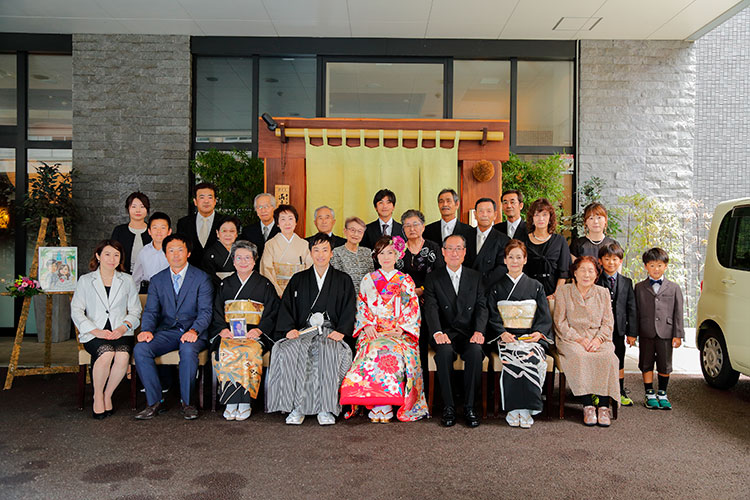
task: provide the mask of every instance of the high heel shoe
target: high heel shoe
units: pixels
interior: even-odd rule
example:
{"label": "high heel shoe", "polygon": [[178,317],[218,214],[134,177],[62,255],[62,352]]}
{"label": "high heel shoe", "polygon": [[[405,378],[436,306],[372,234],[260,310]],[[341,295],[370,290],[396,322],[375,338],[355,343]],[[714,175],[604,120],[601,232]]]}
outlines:
{"label": "high heel shoe", "polygon": [[104,412],[107,417],[114,415],[115,411],[115,409],[113,408],[109,410],[105,410],[105,412]]}
{"label": "high heel shoe", "polygon": [[107,417],[108,416],[106,411],[101,413],[96,413],[92,408],[92,416],[94,419],[101,420]]}

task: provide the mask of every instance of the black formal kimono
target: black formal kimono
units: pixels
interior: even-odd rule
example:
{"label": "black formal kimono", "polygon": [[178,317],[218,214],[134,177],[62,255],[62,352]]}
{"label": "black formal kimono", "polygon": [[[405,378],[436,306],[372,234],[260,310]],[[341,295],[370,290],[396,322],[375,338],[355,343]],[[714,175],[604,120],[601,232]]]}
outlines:
{"label": "black formal kimono", "polygon": [[[360,245],[373,250],[375,244],[382,236],[382,222],[379,218],[366,225],[366,230]],[[402,225],[394,219],[391,219],[391,236],[399,236],[406,241],[406,238],[403,232]],[[376,270],[379,266],[376,262]]]}
{"label": "black formal kimono", "polygon": [[190,240],[192,247],[191,254],[188,260],[190,264],[205,271],[202,267],[203,257],[205,250],[213,245],[217,240],[217,232],[223,222],[223,217],[217,213],[215,213],[212,225],[209,232],[205,247],[200,244],[196,224],[196,220],[197,214],[189,215],[179,219],[177,223],[177,233],[185,236]]}
{"label": "black formal kimono", "polygon": [[236,272],[232,261],[230,258],[230,253],[219,240],[205,250],[200,268],[211,277],[214,287],[218,287],[222,279],[215,273],[229,273]]}
{"label": "black formal kimono", "polygon": [[[119,225],[114,228],[110,239],[115,240],[122,244],[125,256],[124,261],[124,267],[126,272],[130,273],[134,265],[132,258],[132,250],[135,238],[135,234],[129,230],[127,223]],[[152,241],[152,239],[147,230],[141,234],[143,246],[145,246]]]}
{"label": "black formal kimono", "polygon": [[[486,336],[486,328],[488,316],[485,292],[480,273],[464,266],[459,281],[459,292],[457,296],[445,265],[430,273],[425,279],[424,308],[424,316],[426,324],[422,326],[422,330],[435,351],[435,357],[442,398],[446,406],[454,406],[451,384],[451,376],[453,363],[457,355],[461,355],[465,363],[464,370],[464,405],[470,407],[474,405],[476,388],[481,378],[483,353],[481,344],[469,343],[471,338],[477,331]],[[436,344],[434,336],[438,331],[446,334],[451,340],[451,344]]]}
{"label": "black formal kimono", "polygon": [[490,231],[478,254],[476,248],[476,240],[479,229],[475,227],[473,233],[467,240],[467,249],[466,258],[464,264],[469,267],[478,271],[482,274],[484,287],[487,287],[502,277],[507,271],[504,261],[504,252],[506,246],[511,240],[504,234],[494,230]]}
{"label": "black formal kimono", "polygon": [[[219,399],[222,404],[250,403],[257,396],[261,381],[263,353],[269,350],[280,302],[272,283],[257,272],[253,272],[243,285],[236,273],[221,281],[217,289],[214,304],[212,322],[209,328],[209,337],[214,355],[212,359],[215,372],[219,382],[220,395]],[[219,337],[219,333],[224,329],[232,330],[227,319],[246,318],[246,331],[257,328],[264,334],[259,339],[227,339]],[[258,322],[258,314],[248,314],[248,311],[257,309],[257,305],[262,304],[262,312]],[[253,301],[258,304],[248,304],[246,301]]]}
{"label": "black formal kimono", "polygon": [[565,238],[559,234],[553,234],[546,242],[538,245],[533,243],[530,238],[525,242],[527,249],[527,263],[524,267],[524,273],[543,284],[546,295],[552,295],[555,291],[558,279],[565,279],[569,277],[569,271],[571,260],[569,249]]}
{"label": "black formal kimono", "polygon": [[[333,234],[329,237],[331,237],[332,245],[332,249],[341,246],[345,244],[347,240],[344,238]],[[305,238],[310,244],[312,240],[315,235],[313,235],[306,238]]]}
{"label": "black formal kimono", "polygon": [[258,262],[260,262],[266,242],[280,232],[278,225],[274,224],[269,233],[268,238],[264,240],[262,231],[261,222],[255,222],[248,226],[244,227],[238,239],[252,242],[256,245],[258,252]]}
{"label": "black formal kimono", "polygon": [[[545,290],[542,284],[522,273],[516,284],[507,274],[488,289],[487,298],[489,312],[488,341],[492,346],[497,346],[503,365],[501,376],[501,401],[505,411],[525,409],[535,415],[543,409],[541,394],[546,374],[546,352],[553,340],[551,316]],[[546,337],[536,342],[525,342],[518,338],[538,331]],[[516,338],[516,342],[508,343],[503,342],[500,337],[506,330]]]}
{"label": "black formal kimono", "polygon": [[[425,228],[423,236],[426,239],[434,242],[441,246],[443,241],[442,232],[441,220],[428,224]],[[457,221],[451,234],[462,235],[467,241],[473,235],[474,228],[467,224]]]}
{"label": "black formal kimono", "polygon": [[[356,311],[354,288],[350,277],[329,265],[322,288],[318,289],[315,267],[293,274],[283,294],[276,326],[276,342],[272,350],[267,386],[266,412],[290,412],[295,409],[306,415],[328,412],[338,415],[341,409],[339,402],[339,387],[352,362],[352,350],[345,341],[335,341],[326,337],[335,330],[351,340],[354,327]],[[294,339],[286,339],[286,333],[293,329],[300,330],[300,336]]]}

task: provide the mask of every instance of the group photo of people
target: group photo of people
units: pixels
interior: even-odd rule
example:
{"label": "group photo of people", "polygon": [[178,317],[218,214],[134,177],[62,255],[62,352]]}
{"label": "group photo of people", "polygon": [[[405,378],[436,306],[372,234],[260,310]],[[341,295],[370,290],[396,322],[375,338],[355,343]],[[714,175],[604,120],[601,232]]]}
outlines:
{"label": "group photo of people", "polygon": [[[435,198],[441,219],[429,222],[418,208],[397,206],[397,193],[383,187],[371,199],[378,218],[368,223],[356,214],[337,214],[328,206],[312,207],[315,233],[305,239],[298,235],[299,210],[267,193],[257,194],[252,207],[259,221],[243,226],[238,218],[217,213],[216,186],[201,181],[192,190],[196,212],[173,223],[166,213],[152,210],[148,196],[134,191],[125,201],[128,221],[114,228],[110,238],[99,242],[89,260],[89,272],[78,279],[70,309],[82,346],[91,356],[91,378],[94,392],[92,418],[103,420],[116,411],[111,397],[123,378],[138,376],[147,404],[134,418],[147,421],[166,411],[165,392],[173,388],[179,391],[183,418],[190,420],[200,417],[195,393],[201,353],[207,350],[224,420],[250,419],[254,400],[262,398],[266,413],[282,412],[287,425],[299,425],[313,415],[321,427],[349,419],[369,419],[372,423],[409,422],[429,418],[428,391],[440,397],[439,423],[448,428],[460,421],[470,428],[479,427],[483,394],[480,389],[484,358],[500,357],[499,398],[508,426],[529,429],[551,394],[544,394],[549,356],[563,374],[582,411],[585,426],[610,427],[615,407],[635,404],[624,384],[625,349],[636,345],[644,386],[641,401],[648,409],[671,410],[667,393],[673,349],[679,347],[684,336],[681,288],[665,277],[670,257],[660,248],[643,249],[642,261],[648,277],[636,284],[621,272],[625,250],[607,231],[608,212],[600,202],[584,207],[585,233],[568,242],[561,232],[556,208],[546,199],[526,200],[519,190],[506,190],[499,199],[461,200],[455,189],[442,189]],[[177,350],[180,356],[177,370],[157,363],[157,357]],[[477,227],[459,221],[462,203],[470,203]],[[427,387],[427,368],[433,358],[437,374],[435,387]],[[454,361],[463,360],[461,382],[454,385]],[[344,219],[342,236],[333,233],[337,215]]]}

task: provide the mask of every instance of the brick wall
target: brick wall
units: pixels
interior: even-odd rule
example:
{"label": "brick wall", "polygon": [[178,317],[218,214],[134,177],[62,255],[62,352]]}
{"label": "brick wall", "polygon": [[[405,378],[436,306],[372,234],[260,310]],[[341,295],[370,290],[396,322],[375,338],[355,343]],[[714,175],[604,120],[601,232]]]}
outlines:
{"label": "brick wall", "polygon": [[81,256],[81,263],[85,264],[97,241],[110,235],[113,227],[128,220],[124,205],[126,196],[139,189],[150,197],[152,210],[166,211],[176,224],[177,218],[185,214],[188,201],[188,166],[190,151],[191,77],[191,58],[188,36],[73,34],[73,166],[78,173],[74,183],[74,198],[81,209],[74,236]]}
{"label": "brick wall", "polygon": [[579,140],[578,144],[579,184],[594,175],[604,179],[608,186],[602,196],[607,203],[615,204],[618,197],[638,192],[668,200],[692,196],[695,114],[696,56],[693,44],[679,41],[610,41],[581,41],[579,92]]}
{"label": "brick wall", "polygon": [[718,202],[729,199],[750,196],[750,8],[746,8],[695,42],[698,74],[696,89],[696,125],[694,187],[694,197],[703,201],[707,210],[712,213]]}

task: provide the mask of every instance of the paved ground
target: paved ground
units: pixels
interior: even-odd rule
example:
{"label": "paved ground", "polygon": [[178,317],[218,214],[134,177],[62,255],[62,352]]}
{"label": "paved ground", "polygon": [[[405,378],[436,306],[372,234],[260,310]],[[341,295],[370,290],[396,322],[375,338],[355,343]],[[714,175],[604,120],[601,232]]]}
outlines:
{"label": "paved ground", "polygon": [[[676,374],[669,392],[676,409],[672,412],[650,411],[641,406],[623,409],[610,429],[583,427],[579,405],[568,404],[566,420],[538,421],[531,430],[510,429],[503,420],[487,420],[477,429],[439,427],[436,419],[413,423],[371,424],[361,418],[322,429],[312,418],[296,429],[284,425],[282,416],[258,413],[245,422],[226,422],[217,414],[205,413],[195,422],[182,421],[171,396],[172,410],[151,422],[135,422],[127,405],[127,387],[123,385],[117,395],[117,414],[101,422],[90,418],[90,398],[85,412],[74,409],[75,375],[18,378],[11,391],[0,391],[0,499],[115,499],[374,498],[563,498],[667,498],[750,499],[750,483],[747,479],[750,453],[750,379],[744,376],[730,392],[710,389],[700,377]],[[635,373],[626,381],[638,403],[644,391]]]}

